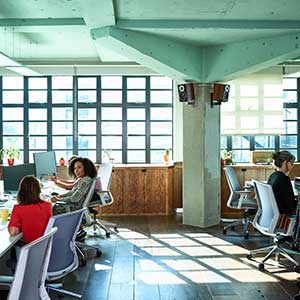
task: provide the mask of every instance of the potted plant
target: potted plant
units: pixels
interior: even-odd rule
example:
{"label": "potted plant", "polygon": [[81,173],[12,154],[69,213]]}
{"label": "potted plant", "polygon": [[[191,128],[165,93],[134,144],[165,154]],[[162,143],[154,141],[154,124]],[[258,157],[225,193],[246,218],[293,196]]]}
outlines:
{"label": "potted plant", "polygon": [[225,149],[224,148],[221,152],[221,166],[224,167],[224,165],[229,165],[233,163],[233,151],[228,151]]}
{"label": "potted plant", "polygon": [[59,161],[59,164],[62,166],[64,166],[65,162],[64,157],[61,157]]}
{"label": "potted plant", "polygon": [[7,148],[3,148],[0,150],[0,154],[1,158],[2,159],[6,157],[8,160],[8,165],[13,167],[15,158],[18,159],[19,159],[20,155],[20,150],[16,147],[13,145],[11,145]]}

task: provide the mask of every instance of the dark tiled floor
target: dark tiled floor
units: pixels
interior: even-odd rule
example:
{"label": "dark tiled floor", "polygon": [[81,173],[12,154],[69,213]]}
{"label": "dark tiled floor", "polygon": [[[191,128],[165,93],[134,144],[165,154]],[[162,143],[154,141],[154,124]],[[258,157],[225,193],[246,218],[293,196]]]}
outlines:
{"label": "dark tiled floor", "polygon": [[[258,270],[258,262],[246,260],[247,249],[252,249],[268,245],[270,240],[256,232],[252,231],[248,240],[238,235],[238,230],[230,232],[224,237],[220,225],[205,229],[182,225],[180,214],[166,217],[120,217],[112,218],[118,225],[120,232],[109,239],[92,238],[88,239],[89,243],[99,244],[103,252],[101,258],[94,258],[92,249],[88,253],[90,258],[86,266],[80,268],[65,279],[65,287],[71,290],[82,293],[84,300],[190,300],[198,299],[202,300],[284,300],[293,299],[293,295],[297,292],[296,279],[299,274],[293,272],[291,267],[285,267],[270,263],[266,265],[266,271],[262,272]],[[51,299],[59,299],[56,295],[51,294]],[[69,296],[62,299],[71,299]],[[5,299],[3,295],[1,299]]]}

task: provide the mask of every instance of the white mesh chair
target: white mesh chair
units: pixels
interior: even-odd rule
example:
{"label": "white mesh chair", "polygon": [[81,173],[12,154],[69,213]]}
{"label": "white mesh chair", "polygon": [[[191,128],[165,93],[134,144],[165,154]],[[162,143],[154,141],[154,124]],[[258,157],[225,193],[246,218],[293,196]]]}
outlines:
{"label": "white mesh chair", "polygon": [[239,183],[233,168],[228,166],[229,167],[224,167],[224,170],[229,187],[231,192],[229,198],[227,202],[227,207],[234,209],[243,210],[243,215],[242,219],[237,220],[227,225],[223,229],[223,233],[226,234],[228,228],[233,228],[238,225],[243,225],[243,233],[245,238],[248,238],[249,232],[249,226],[252,222],[249,217],[254,214],[257,209],[257,204],[256,200],[250,197],[251,187],[246,187],[242,189]]}
{"label": "white mesh chair", "polygon": [[51,300],[45,288],[45,280],[48,267],[52,242],[53,236],[56,232],[58,228],[52,228],[49,232],[42,237],[26,245],[21,248],[14,276],[0,276],[0,285],[11,286],[7,300]]}
{"label": "white mesh chair", "polygon": [[[92,208],[97,207],[104,207],[113,204],[114,200],[113,196],[110,190],[112,175],[113,165],[108,163],[104,163],[99,166],[98,175],[100,178],[102,184],[102,188],[100,191],[96,191],[99,197],[99,200],[96,200],[89,203],[88,207]],[[108,238],[113,231],[110,229],[113,228],[114,232],[118,232],[116,224],[101,219],[97,219],[96,214],[97,216],[97,211],[93,209],[93,220],[92,224],[93,228],[92,236],[101,236],[101,228],[105,233]]]}
{"label": "white mesh chair", "polygon": [[257,254],[262,253],[268,253],[259,264],[259,269],[264,269],[264,263],[273,255],[275,255],[276,260],[279,260],[279,255],[283,256],[294,264],[295,271],[299,272],[299,263],[289,254],[294,254],[299,255],[299,252],[288,250],[280,245],[285,241],[285,237],[289,237],[292,236],[295,225],[295,217],[289,217],[289,224],[287,229],[282,229],[278,228],[278,223],[280,219],[280,214],[278,209],[277,204],[273,191],[272,186],[268,184],[257,181],[253,181],[258,205],[258,209],[253,222],[253,226],[263,234],[268,236],[273,237],[273,245],[266,247],[250,251],[246,258],[251,259]]}

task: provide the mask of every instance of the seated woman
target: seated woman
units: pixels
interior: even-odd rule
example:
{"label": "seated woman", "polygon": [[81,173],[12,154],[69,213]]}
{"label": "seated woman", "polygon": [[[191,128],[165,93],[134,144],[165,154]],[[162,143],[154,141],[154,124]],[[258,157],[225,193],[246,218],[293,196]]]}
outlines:
{"label": "seated woman", "polygon": [[21,232],[23,233],[23,240],[25,243],[29,243],[38,238],[42,236],[47,225],[50,217],[52,216],[52,206],[50,202],[44,201],[40,198],[41,189],[39,181],[33,176],[25,176],[20,182],[17,196],[17,200],[18,204],[14,206],[12,212],[10,221],[8,225],[8,230],[10,235],[12,236],[16,235]]}
{"label": "seated woman", "polygon": [[[53,202],[62,201],[69,206],[72,211],[82,208],[82,205],[88,193],[93,180],[97,175],[97,171],[95,166],[92,161],[87,158],[78,157],[73,159],[70,163],[68,167],[68,174],[76,180],[72,189],[68,192],[62,195],[52,197],[51,200]],[[65,212],[64,206],[59,206],[55,205],[53,208],[53,213],[56,214]]]}
{"label": "seated woman", "polygon": [[290,178],[287,176],[293,167],[294,162],[295,158],[290,152],[286,151],[281,151],[276,153],[273,153],[272,157],[274,160],[274,164],[276,167],[276,171],[269,176],[268,182],[272,187],[274,194],[278,207],[280,214],[291,214],[295,213],[297,203],[295,199],[294,193]]}

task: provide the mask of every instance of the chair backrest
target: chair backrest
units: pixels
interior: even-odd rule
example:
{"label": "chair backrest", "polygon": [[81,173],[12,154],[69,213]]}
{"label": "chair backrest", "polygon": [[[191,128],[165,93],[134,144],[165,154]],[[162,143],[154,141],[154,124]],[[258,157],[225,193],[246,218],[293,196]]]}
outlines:
{"label": "chair backrest", "polygon": [[78,259],[75,247],[75,241],[76,235],[80,226],[83,214],[86,209],[84,208],[73,212],[56,215],[50,218],[45,233],[49,232],[54,226],[58,229],[56,234],[53,239],[52,245],[52,249],[47,274],[47,279],[52,280],[60,278],[64,276],[68,273],[74,270],[78,267]]}
{"label": "chair backrest", "polygon": [[99,177],[95,177],[97,178],[94,178],[89,190],[89,191],[84,201],[82,206],[83,208],[87,208],[88,207],[91,200],[95,191],[95,187],[98,179],[99,179]]}
{"label": "chair backrest", "polygon": [[231,194],[227,202],[227,206],[232,207],[237,207],[238,205],[239,200],[240,196],[236,191],[241,191],[241,187],[239,183],[236,175],[233,168],[229,166],[225,167],[224,166],[224,170],[226,177],[231,193]]}
{"label": "chair backrest", "polygon": [[56,232],[58,228],[52,228],[49,232],[40,238],[22,247],[20,253],[12,285],[9,293],[8,300],[42,300],[50,299],[45,288],[45,279],[48,266],[53,236]]}
{"label": "chair backrest", "polygon": [[256,196],[257,201],[258,209],[253,221],[253,226],[257,229],[264,234],[274,236],[272,235],[276,235],[276,231],[277,225],[280,215],[275,197],[273,191],[272,186],[268,184],[253,180]]}
{"label": "chair backrest", "polygon": [[113,165],[108,163],[104,163],[99,165],[98,174],[99,178],[100,177],[102,185],[102,190],[104,191],[108,191],[110,188],[112,173]]}

